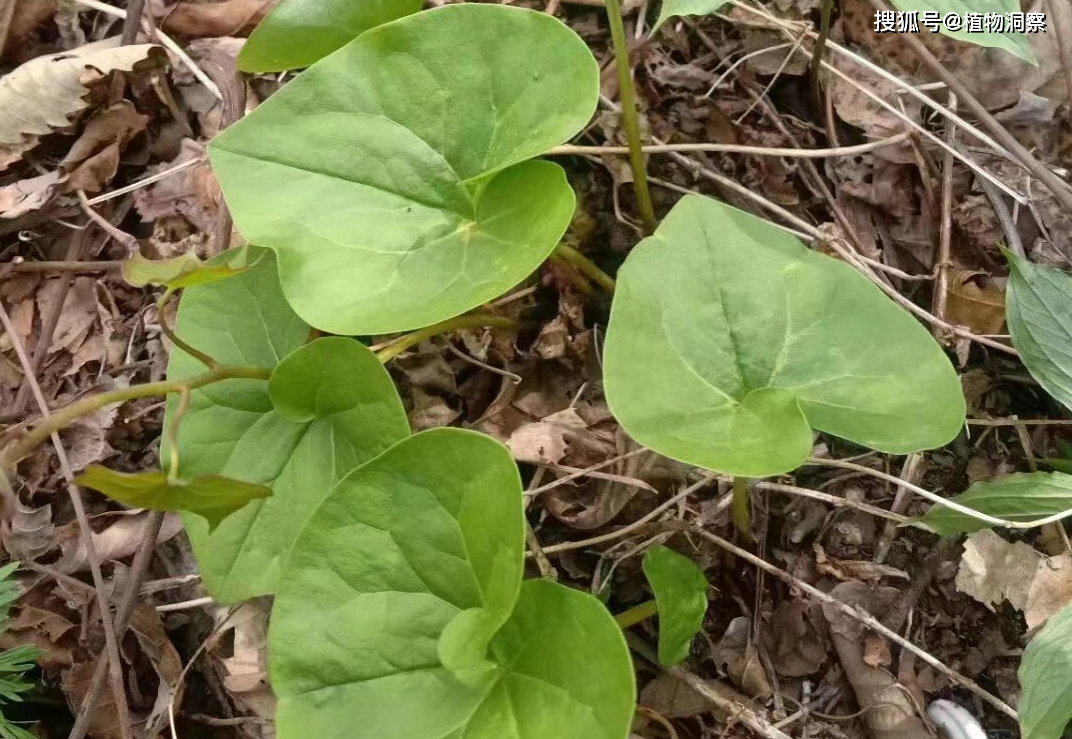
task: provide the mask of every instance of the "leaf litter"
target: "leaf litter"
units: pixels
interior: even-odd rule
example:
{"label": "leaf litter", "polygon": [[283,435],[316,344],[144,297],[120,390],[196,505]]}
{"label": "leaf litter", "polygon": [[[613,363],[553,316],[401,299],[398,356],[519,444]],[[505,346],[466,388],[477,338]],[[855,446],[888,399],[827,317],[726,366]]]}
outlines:
{"label": "leaf litter", "polygon": [[[94,10],[29,1],[5,28],[0,111],[31,110],[39,115],[24,126],[0,115],[0,295],[15,320],[19,340],[40,357],[36,374],[53,406],[114,383],[160,379],[166,343],[151,315],[154,290],[124,286],[112,270],[63,275],[2,271],[12,259],[110,261],[126,254],[96,229],[83,242],[70,224],[88,225],[74,192],[103,193],[201,157],[219,125],[220,107],[185,69],[166,65],[159,46],[96,45],[115,32]],[[447,425],[476,428],[507,443],[534,488],[620,458],[532,497],[528,517],[545,548],[618,532],[698,477],[695,469],[637,452],[607,409],[601,381],[608,300],[550,264],[519,286],[535,289],[502,309],[523,323],[522,333],[475,330],[430,342],[391,366],[413,431]],[[951,695],[969,707],[969,696],[837,613],[710,551],[683,528],[692,520],[725,533],[729,525],[714,485],[621,539],[559,553],[554,565],[577,588],[600,588],[613,610],[635,605],[642,581],[635,549],[654,536],[689,556],[717,563],[707,573],[717,593],[685,667],[708,681],[784,718],[801,705],[812,711],[808,736],[882,739],[920,729],[916,701]],[[901,120],[837,77],[826,79],[839,142],[825,140],[826,112],[812,109],[806,63],[810,41],[783,66],[787,48],[753,57],[706,94],[736,57],[786,40],[737,8],[728,22],[714,17],[674,18],[635,52],[645,128],[661,140],[823,148],[902,133]],[[738,181],[891,268],[926,278],[935,268],[940,222],[940,150],[924,141],[818,164],[848,222],[839,222],[800,160],[711,153],[649,159],[654,177],[756,211],[745,197],[725,190],[696,168]],[[909,636],[942,661],[995,677],[989,688],[1015,703],[1017,651],[1070,598],[1067,556],[1033,533],[1015,541],[982,531],[938,566],[932,586],[919,594]],[[757,516],[766,556],[808,583],[874,610],[908,593],[936,539],[913,529],[899,530],[886,562],[873,561],[881,523],[868,514],[769,491]],[[1067,168],[1069,132],[1061,112],[1066,96],[1057,33],[1029,37],[1040,66],[927,33],[921,37],[951,71],[1050,165]],[[997,247],[1009,243],[991,200],[959,164],[953,178],[953,225],[945,318],[978,334],[1003,334],[1006,265]],[[93,207],[138,238],[147,257],[211,256],[220,195],[207,164],[199,164]],[[103,642],[86,592],[41,576],[18,610],[9,637],[40,646],[45,676],[76,711]],[[201,687],[176,701],[180,723],[199,729],[195,716],[273,718],[274,698],[266,679],[264,611],[244,607],[227,625],[234,637],[210,642]],[[7,554],[87,580],[87,563],[51,452],[43,449],[25,462],[1,530]],[[625,160],[606,156],[600,162],[570,161],[568,171],[581,211],[572,235],[578,248],[612,274],[638,239],[629,215],[635,211]],[[953,496],[985,474],[1028,469],[1033,460],[1057,455],[1068,434],[1060,427],[1033,427],[1026,450],[1015,427],[978,428],[928,457],[921,485]],[[197,650],[183,630],[207,640],[218,621],[194,609],[176,622],[139,607],[139,622],[125,645],[136,717],[160,728],[163,696],[177,686],[175,669]],[[130,473],[154,468],[163,409],[141,400],[71,429],[63,438],[78,469],[102,461]],[[1032,384],[1012,358],[966,348],[962,381],[973,378],[972,417],[1063,419],[1063,411]],[[237,47],[268,8],[263,1],[151,4],[149,12],[188,49]],[[933,81],[902,43],[873,33],[870,3],[845,0],[832,36],[913,85]],[[641,703],[671,720],[679,732],[719,730],[732,717],[712,711],[708,700],[637,661]],[[1069,268],[1068,216],[1036,185],[1029,206],[1017,209],[1017,227],[1033,261]],[[148,518],[90,495],[94,539],[114,585],[136,552]],[[845,479],[805,467],[786,482],[888,509],[897,487]],[[924,127],[920,106],[886,81],[833,54],[830,62]],[[0,335],[0,414],[7,414],[25,381],[10,337]],[[600,53],[610,48],[600,7],[572,6],[560,14]],[[184,561],[181,526],[167,518],[155,560],[161,576]],[[893,287],[919,305],[932,306],[932,281],[902,279],[890,272]],[[983,167],[1022,192],[1024,176],[986,151],[972,151]],[[115,736],[119,719],[105,690],[90,735]],[[618,143],[617,116],[608,116],[575,143]],[[817,4],[777,2],[771,8],[780,17],[812,24]],[[221,736],[269,736],[270,726],[252,721],[240,728],[215,726]],[[276,78],[250,78],[251,107],[279,87]],[[661,723],[647,720],[633,730],[648,739],[669,736]],[[679,195],[656,186],[653,196],[663,214]],[[985,727],[1009,729],[1006,718],[983,710]],[[897,471],[899,458],[876,456],[867,463]],[[497,374],[458,357],[445,343],[464,354],[506,374]],[[120,100],[106,94],[116,74],[123,80]],[[830,441],[833,454],[849,457],[856,449]],[[193,586],[165,599],[198,598]],[[643,624],[636,633],[653,640],[658,630]],[[26,403],[12,426],[34,417]],[[877,695],[884,708],[859,714]],[[46,60],[67,57],[42,77]],[[752,105],[769,83],[767,102]],[[903,513],[924,513],[916,500]]]}

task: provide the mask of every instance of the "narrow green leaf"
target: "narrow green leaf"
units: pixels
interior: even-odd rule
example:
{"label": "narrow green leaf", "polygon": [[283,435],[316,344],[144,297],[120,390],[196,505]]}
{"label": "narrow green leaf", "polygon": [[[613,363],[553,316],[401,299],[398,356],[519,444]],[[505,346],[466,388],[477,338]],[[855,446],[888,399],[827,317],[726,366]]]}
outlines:
{"label": "narrow green leaf", "polygon": [[[272,498],[253,502],[210,532],[204,520],[193,515],[184,517],[207,591],[220,602],[229,603],[274,592],[289,547],[304,521],[335,482],[350,471],[409,434],[407,419],[390,377],[372,352],[354,340],[338,337],[323,338],[304,346],[310,328],[293,313],[281,294],[271,252],[252,268],[228,280],[190,288],[184,293],[177,318],[177,335],[224,363],[275,368],[271,382],[226,380],[194,392],[178,433],[182,475],[220,474],[273,488]],[[190,376],[204,371],[197,361],[176,349],[170,358],[168,377],[172,379]],[[168,408],[167,423],[174,411],[174,402]]]}
{"label": "narrow green leaf", "polygon": [[75,483],[98,491],[117,501],[134,508],[142,508],[159,511],[183,511],[197,514],[206,520],[210,531],[214,530],[223,520],[253,500],[270,497],[272,491],[265,486],[240,481],[220,475],[206,475],[170,484],[164,472],[152,471],[133,473],[118,472],[99,465],[90,465],[83,473],[75,478]]}
{"label": "narrow green leaf", "polygon": [[729,0],[663,0],[658,19],[652,29],[653,35],[670,17],[693,15],[706,15],[719,11],[724,5],[728,4]]}
{"label": "narrow green leaf", "polygon": [[590,119],[598,98],[598,66],[584,42],[565,25],[544,13],[498,5],[458,4],[412,15],[371,30],[313,66],[211,142],[209,156],[240,230],[251,242],[277,251],[282,289],[296,312],[317,329],[348,335],[380,334],[423,327],[448,319],[502,294],[532,273],[553,250],[572,217],[576,198],[558,164],[528,160],[573,137]]}
{"label": "narrow green leaf", "polygon": [[[989,481],[975,483],[964,493],[951,499],[956,502],[986,514],[1017,522],[1025,522],[1040,519],[1072,508],[1072,475],[1056,472],[1048,473],[1036,472],[1032,473],[1017,473]],[[940,535],[972,532],[991,527],[992,525],[935,504],[918,522]]]}
{"label": "narrow green leaf", "polygon": [[1043,628],[1026,646],[1019,670],[1019,678],[1023,691],[1019,706],[1022,739],[1060,739],[1072,717],[1072,605],[1068,605],[1049,620]]}
{"label": "narrow green leaf", "polygon": [[[949,12],[960,17],[962,26],[965,13],[996,13],[1004,17],[1006,13],[1021,12],[1020,0],[890,0],[894,7],[901,11],[937,11],[943,19]],[[963,28],[956,31],[951,30],[943,23],[940,28],[940,32],[949,37],[981,46],[1003,49],[1024,60],[1037,66],[1037,61],[1032,51],[1026,34],[1019,32],[1012,33],[976,32],[969,33]]]}
{"label": "narrow green leaf", "polygon": [[340,48],[371,28],[419,11],[421,7],[421,0],[281,0],[258,25],[242,48],[236,61],[240,70],[253,73],[273,72],[306,67]]}
{"label": "narrow green leaf", "polygon": [[[276,600],[269,635],[270,673],[279,702],[276,725],[280,739],[350,739],[359,725],[362,734],[387,739],[476,739],[523,736],[527,739],[625,739],[634,706],[633,671],[622,634],[605,608],[592,597],[546,581],[521,583],[524,543],[521,481],[509,451],[490,437],[456,429],[434,429],[404,440],[344,478],[316,510],[294,544]],[[468,653],[452,671],[441,658]]]}
{"label": "narrow green leaf", "polygon": [[702,626],[707,607],[707,580],[703,572],[688,558],[664,546],[655,546],[648,550],[642,562],[643,571],[654,593],[659,615],[658,653],[660,662],[665,665],[676,665],[687,658],[692,640]]}
{"label": "narrow green leaf", "polygon": [[1030,373],[1046,391],[1067,408],[1072,409],[1072,296],[1072,277],[1055,268],[1035,264],[1005,250],[1011,268],[1006,296],[1007,323],[1013,344],[1020,354],[1021,360]]}
{"label": "narrow green leaf", "polygon": [[674,459],[741,477],[761,477],[789,471],[803,462],[811,450],[813,428],[889,453],[902,454],[943,445],[958,435],[964,420],[965,406],[957,374],[942,350],[922,326],[849,265],[808,249],[793,237],[751,215],[704,197],[691,195],[678,202],[656,232],[635,247],[620,272],[605,347],[605,383],[608,403],[619,422],[636,441]]}
{"label": "narrow green leaf", "polygon": [[153,260],[145,258],[139,251],[122,262],[121,272],[124,279],[133,286],[160,285],[172,290],[213,282],[240,273],[250,266],[248,251],[246,245],[234,249],[230,249],[207,263],[202,261],[192,252],[171,259]]}

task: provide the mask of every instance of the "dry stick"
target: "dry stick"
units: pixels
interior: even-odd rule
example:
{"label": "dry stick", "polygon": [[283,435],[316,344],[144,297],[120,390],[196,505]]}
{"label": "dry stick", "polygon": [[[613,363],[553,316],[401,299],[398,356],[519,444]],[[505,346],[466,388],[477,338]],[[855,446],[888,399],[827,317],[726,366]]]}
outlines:
{"label": "dry stick", "polygon": [[[950,253],[952,230],[952,199],[954,158],[950,151],[946,150],[943,162],[940,238],[935,263],[936,277],[932,299],[932,310],[937,318],[944,320],[948,296],[948,279],[950,263]],[[946,120],[946,141],[950,148],[955,148],[956,138],[956,126],[951,120]],[[936,324],[933,328],[933,334],[937,340],[942,340],[947,332]],[[948,105],[952,111],[956,109],[956,95],[950,92]]]}
{"label": "dry stick", "polygon": [[[89,561],[105,637],[106,657],[101,661],[106,663],[120,723],[120,736],[124,739],[132,739],[129,711],[127,703],[116,634],[106,590],[89,523],[79,488],[73,482],[74,475],[57,431],[52,431],[51,438],[57,455],[79,526],[80,536]],[[32,363],[16,333],[7,311],[0,301],[0,323],[9,336],[26,376],[25,381],[29,383],[35,399],[42,413],[47,419],[50,413],[49,408],[34,374]]]}
{"label": "dry stick", "polygon": [[197,157],[172,166],[167,169],[106,193],[94,197],[87,200],[87,205],[92,206],[134,191],[140,189],[172,175],[207,161],[205,157]]}
{"label": "dry stick", "polygon": [[644,516],[629,525],[610,533],[583,540],[542,547],[545,555],[557,554],[561,552],[584,548],[597,544],[615,540],[626,536],[659,516],[674,505],[717,479],[717,473],[708,473],[704,478],[683,490]]}
{"label": "dry stick", "polygon": [[866,625],[874,631],[893,641],[945,674],[959,684],[977,695],[1010,717],[1017,718],[1015,710],[968,678],[953,670],[939,660],[890,629],[869,613],[861,609],[854,608],[773,565],[717,536],[696,527],[693,532],[717,545],[727,551],[782,580],[791,586],[803,591]]}
{"label": "dry stick", "polygon": [[660,668],[670,675],[686,683],[695,691],[713,704],[731,720],[736,720],[758,735],[767,739],[792,739],[789,735],[776,728],[745,704],[733,698],[729,691],[724,694],[718,690],[719,682],[712,684],[692,672],[680,667],[668,667],[661,665],[655,653],[648,645],[628,634],[626,638],[631,649],[655,666]]}
{"label": "dry stick", "polygon": [[[877,563],[883,563],[897,535],[898,525],[891,520],[886,525],[877,545],[873,560]],[[922,474],[922,456],[918,453],[911,453],[905,459],[902,465],[900,477],[912,484],[916,484]],[[903,485],[899,485],[891,509],[891,513],[900,514],[905,511],[912,497],[912,491]]]}
{"label": "dry stick", "polygon": [[59,261],[19,261],[13,264],[9,265],[13,273],[65,272],[82,273],[108,272],[120,269],[122,262],[117,260],[109,261],[93,261],[61,260]]}
{"label": "dry stick", "polygon": [[471,314],[456,317],[404,335],[381,348],[376,353],[381,362],[385,364],[419,343],[440,334],[459,329],[483,327],[494,327],[508,329],[516,329],[518,325],[517,321],[508,317],[485,314]]}
{"label": "dry stick", "polygon": [[128,0],[126,8],[126,13],[122,27],[121,44],[125,46],[135,44],[137,37],[140,28],[141,18],[144,10],[145,0]]}
{"label": "dry stick", "polygon": [[89,206],[84,190],[78,189],[76,194],[84,212],[90,219],[115,240],[126,248],[128,255],[136,254],[139,250],[138,240],[131,235],[119,229]]}
{"label": "dry stick", "polygon": [[[737,153],[764,156],[795,158],[823,158],[856,155],[899,144],[907,140],[911,134],[902,133],[894,136],[860,145],[817,149],[763,147],[740,145],[697,143],[653,145],[641,146],[642,151],[647,154],[661,154],[677,152],[694,152]],[[630,148],[619,146],[598,146],[562,145],[548,150],[547,155],[599,154],[630,154]]]}
{"label": "dry stick", "polygon": [[[1072,213],[1072,192],[1067,184],[1061,180],[1042,164],[1008,132],[965,87],[958,78],[946,69],[914,34],[902,34],[902,39],[906,41],[916,55],[967,107],[989,133],[1014,156],[1019,163],[1046,186],[1067,212]],[[873,7],[886,12],[888,6],[881,0],[870,0]]]}
{"label": "dry stick", "polygon": [[648,450],[644,447],[638,448],[583,469],[577,471],[561,478],[556,479],[552,482],[525,492],[526,497],[534,497],[547,491],[577,479],[588,476],[594,471],[610,466],[624,460],[642,453]]}
{"label": "dry stick", "polygon": [[628,46],[625,35],[619,0],[606,0],[605,5],[611,33],[619,82],[619,94],[621,101],[621,117],[629,145],[631,167],[633,176],[638,208],[646,229],[650,233],[654,231],[657,224],[648,186],[646,165],[641,145],[636,97]]}
{"label": "dry stick", "polygon": [[1054,33],[1059,41],[1058,45],[1059,57],[1061,61],[1068,100],[1068,105],[1072,106],[1072,53],[1063,40],[1070,38],[1069,34],[1072,33],[1072,29],[1066,28],[1065,18],[1057,4],[1058,0],[1046,0],[1050,11],[1048,16],[1054,26]]}
{"label": "dry stick", "polygon": [[1072,420],[1066,419],[1043,419],[1021,420],[1013,418],[1011,419],[974,419],[970,418],[965,420],[969,426],[995,427],[1018,426],[1068,426],[1072,425]]}
{"label": "dry stick", "polygon": [[[855,509],[887,520],[893,524],[902,523],[908,520],[906,516],[864,503],[855,502],[835,495],[800,487],[758,480],[754,482],[753,486],[756,490],[776,492],[799,496],[821,501],[833,506]],[[734,479],[728,476],[722,476],[721,480],[730,481]]]}
{"label": "dry stick", "polygon": [[[116,613],[115,626],[118,633],[125,633],[143,582],[147,573],[159,534],[165,517],[165,513],[154,511],[149,516],[147,526],[140,545],[135,555],[127,581],[127,587]],[[105,671],[105,660],[99,660],[80,708],[74,725],[67,739],[82,739],[88,730],[92,710],[95,705],[104,681]]]}

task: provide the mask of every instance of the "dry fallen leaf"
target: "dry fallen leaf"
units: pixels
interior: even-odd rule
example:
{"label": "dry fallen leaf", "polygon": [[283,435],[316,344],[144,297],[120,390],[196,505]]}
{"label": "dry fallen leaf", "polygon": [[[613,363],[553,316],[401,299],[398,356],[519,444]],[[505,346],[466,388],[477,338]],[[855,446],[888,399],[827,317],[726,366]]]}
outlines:
{"label": "dry fallen leaf", "polygon": [[[270,721],[275,717],[276,699],[268,686],[267,647],[267,631],[268,609],[260,601],[250,601],[241,605],[227,621],[225,627],[234,627],[233,656],[220,659],[225,672],[224,686],[240,707],[260,718]],[[261,726],[262,736],[267,739],[275,735],[271,725]]]}
{"label": "dry fallen leaf", "polygon": [[976,271],[952,270],[949,274],[949,282],[947,304],[947,317],[951,323],[966,326],[975,333],[988,335],[1001,333],[1005,322],[1005,293],[985,277],[985,273]]}
{"label": "dry fallen leaf", "polygon": [[579,417],[574,409],[568,408],[549,416],[538,422],[527,424],[515,430],[506,443],[516,460],[524,463],[551,465],[559,463],[566,454],[570,435],[587,429],[587,424]]}
{"label": "dry fallen leaf", "polygon": [[246,36],[263,19],[274,3],[274,0],[223,0],[219,2],[200,3],[196,2],[180,2],[171,9],[161,25],[166,32],[193,37]]}
{"label": "dry fallen leaf", "polygon": [[[149,517],[144,513],[125,512],[118,514],[104,514],[91,518],[91,521],[112,520],[103,530],[92,534],[95,550],[100,561],[117,560],[131,556],[139,549]],[[55,533],[63,556],[53,567],[66,574],[88,570],[89,562],[81,538],[77,521],[55,528]],[[172,538],[182,530],[181,518],[176,514],[167,514],[157,540],[158,545]]]}
{"label": "dry fallen leaf", "polygon": [[89,192],[98,192],[114,177],[118,167],[120,150],[123,145],[137,134],[144,130],[149,120],[149,116],[139,114],[129,101],[123,100],[93,115],[88,121],[81,135],[74,143],[61,164],[63,170],[70,173],[66,188],[71,191],[80,189]]}
{"label": "dry fallen leaf", "polygon": [[[58,187],[66,178],[59,170],[48,173],[20,180],[0,188],[0,218],[15,218],[31,211],[37,210],[50,202]],[[3,145],[0,143],[0,169],[2,169]]]}

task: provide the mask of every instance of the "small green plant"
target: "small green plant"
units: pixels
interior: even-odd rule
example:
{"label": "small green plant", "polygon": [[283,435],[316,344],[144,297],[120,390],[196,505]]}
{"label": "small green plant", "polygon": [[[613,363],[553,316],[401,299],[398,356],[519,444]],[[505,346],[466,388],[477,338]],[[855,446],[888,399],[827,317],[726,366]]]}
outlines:
{"label": "small green plant", "polygon": [[[2,711],[2,707],[7,704],[21,702],[21,694],[34,687],[23,679],[24,675],[34,667],[38,652],[32,645],[22,645],[0,652],[0,739],[37,739],[35,735],[6,718]],[[18,599],[19,593],[17,585],[11,578],[19,563],[13,562],[0,568],[0,633],[6,630],[11,605]]]}

